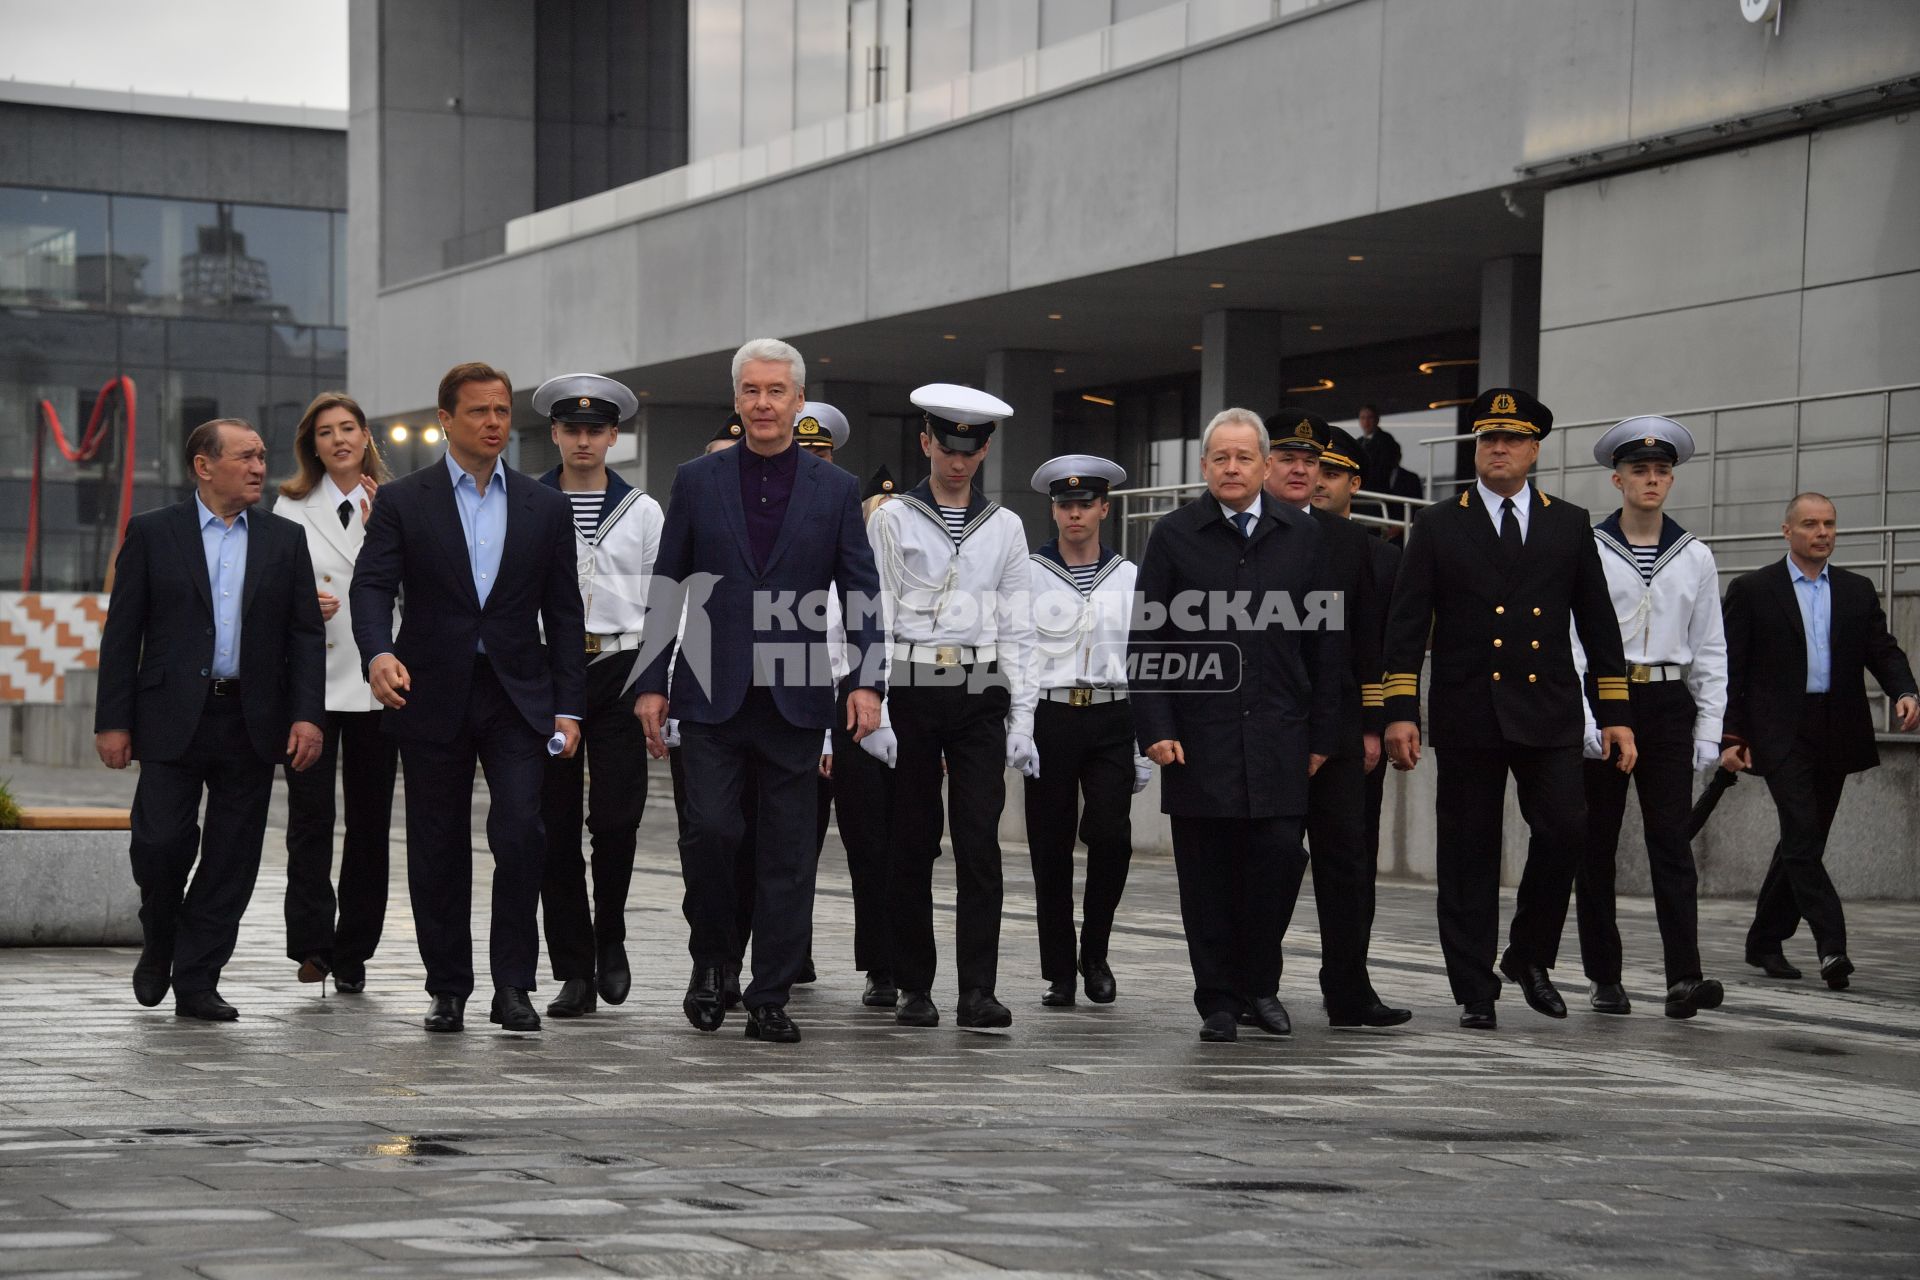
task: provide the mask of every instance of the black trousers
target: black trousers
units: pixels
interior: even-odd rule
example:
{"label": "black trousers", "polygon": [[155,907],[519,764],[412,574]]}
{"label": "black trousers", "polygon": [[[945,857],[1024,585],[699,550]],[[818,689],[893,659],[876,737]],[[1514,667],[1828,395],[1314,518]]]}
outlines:
{"label": "black trousers", "polygon": [[1367,958],[1375,907],[1375,863],[1368,851],[1365,834],[1366,773],[1361,755],[1345,753],[1329,758],[1310,779],[1307,827],[1311,872],[1320,927],[1322,960],[1319,978],[1326,1009],[1337,1012],[1362,1008],[1378,999],[1368,977]]}
{"label": "black trousers", "polygon": [[1364,810],[1364,835],[1366,852],[1369,863],[1377,872],[1379,857],[1381,818],[1384,798],[1384,789],[1386,778],[1392,767],[1385,755],[1383,748],[1380,762],[1372,772],[1364,774],[1365,805]]}
{"label": "black trousers", "polygon": [[956,871],[957,976],[960,991],[995,988],[1003,891],[998,825],[1005,802],[1006,717],[1010,701],[1007,687],[990,668],[935,668],[918,664],[895,669],[908,678],[889,690],[890,716],[898,741],[891,820],[893,847],[888,873],[894,976],[903,991],[930,990],[938,967],[933,922],[932,875],[943,832],[942,763],[944,758],[947,807]]}
{"label": "black trousers", "polygon": [[[380,711],[329,712],[323,725],[323,749],[320,758],[305,772],[284,766],[288,797],[286,921],[288,958],[299,961],[318,954],[335,966],[362,966],[373,954],[381,937],[388,900],[391,810],[398,756],[397,741],[380,730]],[[332,878],[336,804],[336,764],[345,812],[337,898]]]}
{"label": "black trousers", "polygon": [[1203,1018],[1218,1012],[1240,1013],[1249,999],[1276,995],[1283,965],[1282,942],[1291,919],[1307,862],[1300,818],[1237,819],[1172,815],[1170,819],[1183,924],[1195,980],[1194,1005]]}
{"label": "black trousers", "polygon": [[[131,812],[130,855],[132,873],[141,893],[140,916],[147,953],[156,959],[171,957],[173,986],[178,994],[214,989],[235,947],[240,920],[249,901],[260,864],[274,770],[252,750],[237,696],[209,697],[186,753],[172,761],[142,761]],[[204,832],[198,822],[203,792],[206,800]]]}
{"label": "black trousers", "polygon": [[1076,836],[1087,845],[1086,876],[1079,954],[1094,962],[1106,960],[1115,912],[1123,894],[1131,859],[1131,811],[1134,737],[1130,705],[1125,700],[1081,707],[1043,700],[1036,705],[1034,739],[1041,763],[1041,776],[1023,780],[1025,818],[1034,878],[1041,971],[1047,981],[1071,980],[1076,972],[1073,879]]}
{"label": "black trousers", "polygon": [[[555,980],[590,979],[595,975],[599,947],[618,945],[625,939],[625,911],[646,795],[645,736],[633,710],[634,697],[623,689],[632,664],[621,661],[600,661],[587,666],[581,748],[571,760],[551,756],[546,762],[541,810],[546,846],[541,898],[547,947]],[[582,825],[591,837],[592,908],[587,888],[587,863],[582,856]]]}
{"label": "black trousers", "polygon": [[1827,695],[1806,695],[1801,730],[1787,756],[1764,777],[1778,813],[1780,836],[1758,898],[1755,916],[1745,944],[1750,959],[1778,953],[1804,917],[1820,957],[1846,952],[1847,942],[1843,906],[1822,861],[1847,774],[1826,766],[1830,753]]}
{"label": "black trousers", "polygon": [[891,970],[889,930],[886,922],[890,819],[893,800],[893,772],[854,742],[851,732],[845,728],[846,697],[843,693],[837,705],[833,733],[834,756],[831,790],[839,831],[846,854],[854,901],[854,968],[861,971]]}
{"label": "black trousers", "polygon": [[686,822],[679,841],[684,884],[683,910],[691,929],[689,949],[696,966],[725,967],[740,951],[735,915],[737,859],[747,829],[744,797],[756,787],[752,980],[743,997],[749,1009],[784,1004],[809,950],[817,850],[814,843],[822,731],[793,725],[780,713],[768,688],[755,686],[732,718],[722,724],[681,723]]}
{"label": "black trousers", "polygon": [[1437,749],[1437,909],[1442,949],[1454,998],[1460,1004],[1497,1000],[1502,983],[1493,966],[1499,931],[1499,892],[1504,796],[1509,772],[1516,781],[1522,814],[1532,835],[1509,934],[1509,955],[1518,965],[1551,968],[1555,962],[1574,878],[1587,840],[1581,748],[1508,747],[1492,749]]}
{"label": "black trousers", "polygon": [[545,840],[540,811],[548,735],[532,729],[501,687],[486,657],[476,654],[466,723],[451,741],[442,743],[406,738],[399,745],[405,774],[408,884],[420,952],[427,971],[426,989],[434,995],[470,996],[475,985],[471,923],[473,861],[471,811],[476,760],[490,790],[486,840],[494,860],[489,937],[489,972],[494,986],[535,990],[539,947],[538,914]]}
{"label": "black trousers", "polygon": [[1615,918],[1617,847],[1630,782],[1638,794],[1668,985],[1701,977],[1697,925],[1697,872],[1686,830],[1692,804],[1694,699],[1683,681],[1628,685],[1638,759],[1632,774],[1622,774],[1611,761],[1582,761],[1589,822],[1589,842],[1576,876],[1577,920],[1584,971],[1595,983],[1619,983],[1622,976],[1622,946]]}

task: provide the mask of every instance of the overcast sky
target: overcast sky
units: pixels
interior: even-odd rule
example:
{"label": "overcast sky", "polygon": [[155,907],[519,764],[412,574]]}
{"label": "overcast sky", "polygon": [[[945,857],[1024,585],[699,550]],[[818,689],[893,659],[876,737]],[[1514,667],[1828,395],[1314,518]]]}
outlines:
{"label": "overcast sky", "polygon": [[0,0],[0,78],[83,87],[345,109],[348,97],[346,0]]}

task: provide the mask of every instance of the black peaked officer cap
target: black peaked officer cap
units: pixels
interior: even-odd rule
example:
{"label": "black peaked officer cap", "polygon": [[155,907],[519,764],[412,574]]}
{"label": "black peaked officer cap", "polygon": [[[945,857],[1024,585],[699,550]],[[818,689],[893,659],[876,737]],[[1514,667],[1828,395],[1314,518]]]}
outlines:
{"label": "black peaked officer cap", "polygon": [[1553,423],[1553,413],[1530,393],[1516,388],[1491,388],[1480,393],[1473,403],[1471,415],[1472,434],[1499,433],[1510,434],[1536,440],[1543,439],[1550,433]]}
{"label": "black peaked officer cap", "polygon": [[1283,408],[1265,420],[1270,450],[1295,450],[1319,453],[1325,449],[1331,437],[1331,427],[1323,418],[1297,409]]}
{"label": "black peaked officer cap", "polygon": [[742,420],[739,414],[735,411],[715,433],[710,439],[710,443],[718,441],[737,441],[742,438],[744,431]]}

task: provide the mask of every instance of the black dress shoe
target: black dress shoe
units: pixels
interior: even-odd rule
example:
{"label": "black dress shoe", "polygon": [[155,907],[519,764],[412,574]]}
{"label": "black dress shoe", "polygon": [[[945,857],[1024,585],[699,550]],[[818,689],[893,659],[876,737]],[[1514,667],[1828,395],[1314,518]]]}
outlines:
{"label": "black dress shoe", "polygon": [[683,1011],[692,1025],[703,1031],[715,1031],[723,1024],[727,1005],[724,993],[726,982],[724,969],[719,966],[695,966],[683,1004]]}
{"label": "black dress shoe", "polygon": [[132,981],[133,991],[138,1002],[145,1007],[156,1007],[165,997],[170,987],[170,958],[162,959],[150,958],[145,952],[133,970]]}
{"label": "black dress shoe", "polygon": [[1012,1024],[1012,1013],[996,999],[992,989],[973,988],[961,992],[956,1011],[956,1024],[961,1027],[978,1028],[1005,1028]]}
{"label": "black dress shoe", "polygon": [[1626,1015],[1631,1013],[1631,1002],[1621,983],[1592,983],[1590,995],[1590,1005],[1597,1012],[1613,1015]]}
{"label": "black dress shoe", "polygon": [[1070,1007],[1075,1005],[1076,989],[1074,979],[1054,979],[1040,998],[1042,1005],[1048,1007]]}
{"label": "black dress shoe", "polygon": [[1227,1012],[1217,1012],[1207,1016],[1204,1020],[1199,1035],[1201,1041],[1209,1043],[1231,1043],[1237,1041],[1237,1029],[1235,1015]]}
{"label": "black dress shoe", "polygon": [[928,991],[905,990],[900,993],[901,1003],[896,1012],[896,1023],[901,1026],[920,1027],[933,1027],[938,1025],[940,1020],[939,1012]]}
{"label": "black dress shoe", "polygon": [[1698,1010],[1719,1008],[1724,998],[1724,988],[1718,980],[1696,979],[1683,980],[1671,986],[1666,995],[1664,1012],[1667,1017],[1677,1019],[1692,1018]]}
{"label": "black dress shoe", "polygon": [[428,1012],[422,1022],[427,1032],[450,1033],[462,1031],[464,1026],[463,1018],[465,998],[446,994],[434,994]]}
{"label": "black dress shoe", "polygon": [[331,975],[336,991],[342,994],[358,994],[364,992],[366,983],[364,962],[339,962],[334,968]]}
{"label": "black dress shoe", "polygon": [[1084,980],[1084,989],[1088,999],[1093,1002],[1102,1004],[1111,1003],[1115,1000],[1117,992],[1116,984],[1110,968],[1105,960],[1082,957],[1079,968]]}
{"label": "black dress shoe", "polygon": [[542,1030],[539,1016],[532,1007],[526,990],[512,987],[498,987],[495,992],[489,1016],[490,1021],[501,1026],[502,1030],[513,1032],[536,1032]]}
{"label": "black dress shoe", "polygon": [[1502,960],[1500,971],[1518,986],[1528,1005],[1537,1012],[1553,1018],[1564,1018],[1568,1015],[1566,1007],[1545,969],[1536,965],[1524,966],[1509,958]]}
{"label": "black dress shoe", "polygon": [[1497,1023],[1494,1006],[1491,1002],[1476,1002],[1465,1006],[1459,1023],[1463,1029],[1482,1030],[1495,1030]]}
{"label": "black dress shoe", "polygon": [[862,1001],[863,1006],[875,1008],[894,1008],[898,1001],[899,993],[889,970],[881,969],[867,971]]}
{"label": "black dress shoe", "polygon": [[1845,990],[1850,986],[1849,977],[1856,969],[1845,953],[1838,953],[1821,958],[1820,968],[1821,976],[1831,990]]}
{"label": "black dress shoe", "polygon": [[176,1017],[190,1018],[208,1021],[233,1021],[239,1017],[237,1010],[221,998],[215,989],[208,989],[192,992],[176,991]]}
{"label": "black dress shoe", "polygon": [[333,967],[328,957],[318,952],[307,956],[301,963],[297,972],[298,981],[304,984],[323,983]]}
{"label": "black dress shoe", "polygon": [[1387,1006],[1377,998],[1367,1004],[1351,1009],[1328,1009],[1329,1025],[1336,1028],[1369,1027],[1385,1027],[1399,1025],[1409,1022],[1413,1014],[1410,1009]]}
{"label": "black dress shoe", "polygon": [[1283,1004],[1275,996],[1261,996],[1248,999],[1251,1024],[1272,1035],[1286,1036],[1292,1033],[1290,1017]]}
{"label": "black dress shoe", "polygon": [[583,1017],[595,1012],[597,1008],[594,983],[581,977],[564,981],[557,996],[548,1006],[546,1012],[549,1017],[565,1019]]}
{"label": "black dress shoe", "polygon": [[1775,952],[1762,955],[1747,955],[1746,962],[1751,966],[1762,969],[1768,977],[1786,980],[1797,980],[1803,977],[1802,972],[1787,962],[1781,953]]}
{"label": "black dress shoe", "polygon": [[729,1009],[739,1008],[742,1003],[742,990],[740,981],[741,965],[734,963],[726,966],[723,985],[724,1008]]}
{"label": "black dress shoe", "polygon": [[748,1010],[744,1037],[776,1043],[798,1043],[801,1039],[801,1033],[786,1012],[784,1006],[768,1005],[755,1010]]}
{"label": "black dress shoe", "polygon": [[597,986],[599,997],[612,1005],[621,1005],[630,994],[631,976],[628,958],[622,944],[615,942],[600,945],[598,956]]}

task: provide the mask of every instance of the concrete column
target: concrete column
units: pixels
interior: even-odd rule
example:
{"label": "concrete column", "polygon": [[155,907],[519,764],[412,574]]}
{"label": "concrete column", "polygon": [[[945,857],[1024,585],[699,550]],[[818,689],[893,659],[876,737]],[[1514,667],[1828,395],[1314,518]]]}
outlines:
{"label": "concrete column", "polygon": [[1481,308],[1478,388],[1506,386],[1537,392],[1539,375],[1541,258],[1535,256],[1517,256],[1490,260],[1482,265]]}
{"label": "concrete column", "polygon": [[1052,535],[1047,500],[1030,489],[1031,473],[1053,453],[1053,354],[1045,351],[1005,350],[988,354],[984,389],[1006,401],[1014,410],[1014,418],[995,430],[989,456],[979,472],[979,483],[989,500],[998,501],[1021,516],[1026,525],[1030,544],[1038,545]]}
{"label": "concrete column", "polygon": [[1201,422],[1194,425],[1195,433],[1214,414],[1227,407],[1245,407],[1265,417],[1279,408],[1284,397],[1281,370],[1281,313],[1273,311],[1221,310],[1204,314],[1202,328]]}

